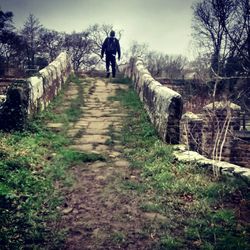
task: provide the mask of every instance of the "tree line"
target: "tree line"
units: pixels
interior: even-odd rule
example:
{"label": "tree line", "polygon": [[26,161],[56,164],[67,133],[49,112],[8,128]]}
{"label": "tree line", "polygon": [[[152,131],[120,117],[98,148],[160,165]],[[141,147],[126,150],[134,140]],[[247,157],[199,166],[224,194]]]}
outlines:
{"label": "tree line", "polygon": [[195,65],[205,82],[212,81],[212,96],[213,100],[223,97],[224,100],[229,100],[238,103],[248,114],[250,110],[250,101],[249,97],[250,93],[250,0],[199,0],[193,4],[193,36],[199,48],[200,55],[196,60]]}
{"label": "tree line", "polygon": [[196,2],[193,6],[193,35],[199,46],[199,47],[203,49],[203,54],[207,55],[210,62],[211,74],[228,77],[231,76],[249,76],[250,72],[250,4],[249,0],[203,0]]}
{"label": "tree line", "polygon": [[134,40],[130,47],[128,52],[129,56],[127,57],[138,57],[142,58],[145,64],[146,64],[149,71],[154,77],[159,78],[161,77],[171,79],[182,79],[187,71],[188,61],[187,57],[180,55],[171,55],[164,53],[152,50],[150,50],[148,45],[146,44],[141,44]]}
{"label": "tree line", "polygon": [[[65,50],[71,53],[73,67],[76,72],[83,68],[87,69],[97,64],[100,60],[100,56],[101,46],[103,41],[113,27],[112,25],[101,25],[97,24],[89,26],[87,29],[81,32],[73,32],[69,34],[45,28],[36,17],[32,13],[28,16],[22,28],[18,31],[13,24],[13,13],[9,11],[5,12],[0,9],[0,75],[8,74],[8,70],[13,67],[22,72],[29,72],[36,71],[46,66],[58,56],[61,51]],[[117,31],[118,37],[119,39],[121,36],[121,31]]]}
{"label": "tree line", "polygon": [[[191,62],[188,62],[187,58],[181,55],[174,56],[150,50],[146,44],[140,44],[135,41],[123,55],[122,64],[132,56],[139,56],[143,58],[153,76],[158,77],[164,77],[172,79],[181,78],[189,71],[193,72],[195,77],[203,81],[208,81],[217,77],[223,78],[230,77],[249,77],[250,71],[250,7],[249,0],[198,0],[192,5],[193,13],[193,20],[192,25],[194,42],[196,46],[195,50],[199,52],[195,59]],[[22,28],[18,31],[13,24],[13,13],[0,11],[0,73],[3,74],[3,69],[8,70],[8,68],[14,65],[22,69],[33,69],[36,67],[43,67],[54,59],[62,49],[71,52],[73,66],[75,71],[97,65],[100,60],[100,53],[102,42],[112,29],[112,25],[101,25],[97,24],[89,26],[86,30],[69,34],[48,29],[42,26],[38,19],[32,14],[28,16]],[[119,40],[122,36],[122,30],[116,31]]]}
{"label": "tree line", "polygon": [[[54,60],[61,50],[65,50],[71,53],[73,67],[76,72],[82,69],[87,69],[97,65],[100,61],[100,55],[101,47],[105,37],[109,36],[109,33],[113,28],[112,24],[104,25],[95,24],[90,26],[85,30],[81,32],[73,32],[69,34],[45,28],[36,17],[32,13],[28,16],[22,28],[18,31],[13,24],[13,13],[0,11],[0,50],[1,56],[0,71],[0,75],[7,73],[9,68],[16,67],[23,72],[32,72],[44,67],[50,62]],[[172,56],[158,52],[149,50],[148,46],[134,41],[126,52],[123,48],[123,56],[121,64],[125,63],[132,56],[140,56],[144,58],[152,75],[156,77],[164,76],[173,79],[182,77],[184,68],[188,59],[180,55],[176,56]],[[122,39],[122,30],[116,30],[117,39]]]}
{"label": "tree line", "polygon": [[193,48],[196,52],[195,59],[189,63],[186,57],[179,55],[175,56],[171,56],[153,51],[148,51],[147,44],[139,44],[136,42],[132,45],[131,50],[132,55],[143,57],[144,61],[147,62],[149,71],[155,76],[160,76],[164,75],[170,78],[179,78],[187,72],[187,69],[193,72],[196,78],[203,82],[214,81],[215,78],[223,79],[230,78],[248,78],[250,74],[250,4],[249,0],[198,0],[192,5],[193,15],[192,26],[193,34]]}

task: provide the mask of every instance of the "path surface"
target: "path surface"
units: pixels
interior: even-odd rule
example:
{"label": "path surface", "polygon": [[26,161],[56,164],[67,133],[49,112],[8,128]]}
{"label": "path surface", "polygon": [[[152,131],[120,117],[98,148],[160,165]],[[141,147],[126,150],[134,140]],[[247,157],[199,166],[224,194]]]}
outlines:
{"label": "path surface", "polygon": [[[152,242],[151,238],[145,235],[144,230],[147,228],[145,215],[139,210],[140,198],[129,190],[125,192],[121,187],[121,183],[125,180],[134,180],[138,178],[137,173],[129,168],[129,162],[122,157],[123,147],[119,140],[120,132],[124,118],[127,114],[118,101],[113,101],[109,98],[115,95],[116,90],[121,89],[127,89],[127,85],[109,83],[99,79],[92,79],[84,88],[84,104],[81,108],[83,111],[82,115],[76,123],[72,124],[68,132],[68,136],[73,138],[73,143],[70,148],[86,152],[93,152],[105,155],[107,161],[103,162],[98,162],[75,166],[71,170],[75,180],[73,186],[69,189],[65,189],[65,203],[62,209],[63,215],[62,221],[60,226],[68,231],[65,247],[66,249],[149,249]],[[77,86],[71,85],[67,94],[70,100],[77,95]]]}
{"label": "path surface", "polygon": [[75,149],[90,152],[102,153],[110,157],[118,157],[122,148],[119,141],[114,141],[113,137],[119,133],[122,126],[122,120],[124,116],[126,116],[120,106],[119,102],[115,101],[110,101],[109,98],[115,95],[116,90],[121,89],[126,89],[127,85],[107,83],[101,80],[96,80],[89,83],[84,90],[84,106],[80,108],[83,110],[82,117],[74,124],[73,128],[69,130],[69,136],[75,137],[74,144],[70,147]]}

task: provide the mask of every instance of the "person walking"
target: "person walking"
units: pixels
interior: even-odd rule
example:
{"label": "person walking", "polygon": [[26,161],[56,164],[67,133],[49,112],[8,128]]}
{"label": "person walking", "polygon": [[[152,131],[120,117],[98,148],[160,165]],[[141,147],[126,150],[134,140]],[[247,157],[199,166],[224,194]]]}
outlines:
{"label": "person walking", "polygon": [[106,60],[106,69],[107,73],[106,77],[109,78],[110,76],[110,65],[111,63],[112,73],[112,77],[115,77],[116,75],[116,53],[118,53],[118,60],[120,60],[121,54],[120,46],[119,41],[116,37],[115,39],[115,31],[112,30],[110,33],[110,36],[106,38],[102,45],[101,54],[101,58],[103,58],[105,52]]}

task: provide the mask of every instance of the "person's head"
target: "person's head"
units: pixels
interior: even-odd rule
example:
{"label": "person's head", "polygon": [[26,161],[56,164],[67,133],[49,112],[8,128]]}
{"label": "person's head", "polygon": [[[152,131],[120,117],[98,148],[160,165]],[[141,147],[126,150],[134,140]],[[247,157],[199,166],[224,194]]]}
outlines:
{"label": "person's head", "polygon": [[115,31],[112,30],[110,33],[110,37],[115,37]]}

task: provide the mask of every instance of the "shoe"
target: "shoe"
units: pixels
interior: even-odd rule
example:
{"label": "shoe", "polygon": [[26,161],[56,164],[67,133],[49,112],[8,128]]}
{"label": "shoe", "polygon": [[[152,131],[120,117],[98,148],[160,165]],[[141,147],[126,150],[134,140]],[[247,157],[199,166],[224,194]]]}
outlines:
{"label": "shoe", "polygon": [[110,77],[110,73],[107,73],[106,78],[109,78]]}

